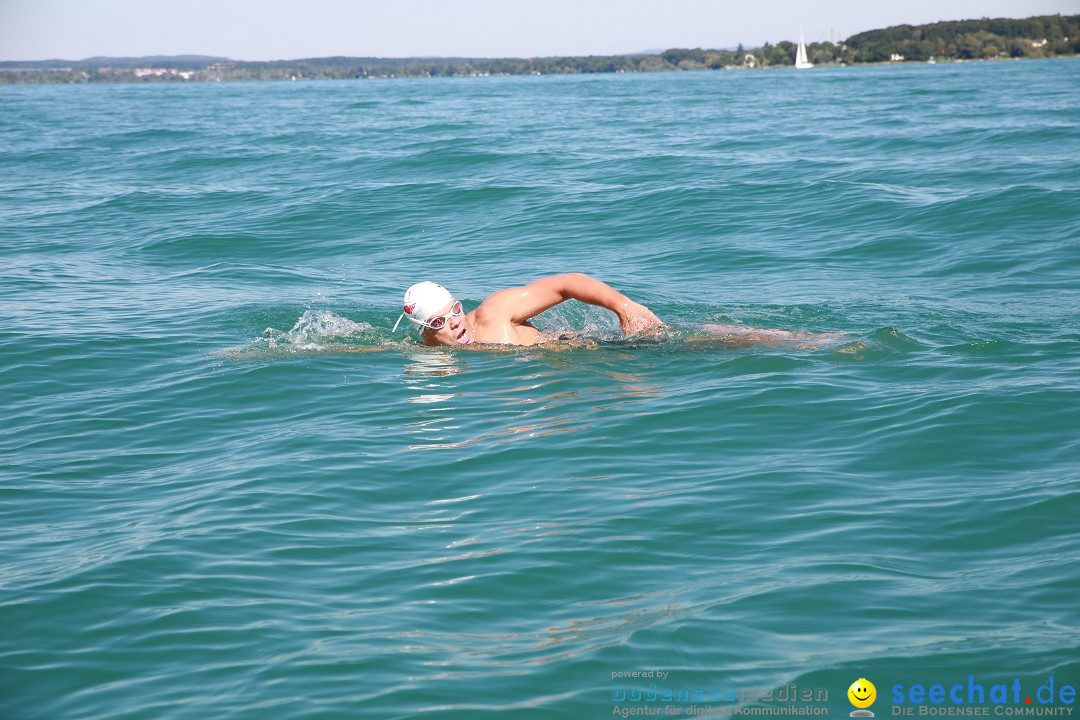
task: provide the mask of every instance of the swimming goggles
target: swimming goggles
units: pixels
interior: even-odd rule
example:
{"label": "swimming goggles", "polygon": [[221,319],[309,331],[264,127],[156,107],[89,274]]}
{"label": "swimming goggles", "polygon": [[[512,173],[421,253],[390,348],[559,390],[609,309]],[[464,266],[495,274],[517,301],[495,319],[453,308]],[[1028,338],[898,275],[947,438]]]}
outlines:
{"label": "swimming goggles", "polygon": [[463,314],[463,308],[460,301],[455,301],[451,308],[450,312],[444,315],[439,315],[431,317],[427,322],[419,321],[414,321],[419,324],[435,331],[441,330],[446,324],[450,317],[455,317]]}

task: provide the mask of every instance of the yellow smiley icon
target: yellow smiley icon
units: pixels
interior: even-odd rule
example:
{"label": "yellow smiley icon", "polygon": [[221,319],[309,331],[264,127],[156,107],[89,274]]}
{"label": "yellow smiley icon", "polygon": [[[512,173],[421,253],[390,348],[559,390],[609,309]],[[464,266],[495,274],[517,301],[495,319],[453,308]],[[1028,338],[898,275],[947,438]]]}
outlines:
{"label": "yellow smiley icon", "polygon": [[848,697],[850,702],[857,708],[866,708],[873,704],[876,698],[876,688],[872,683],[864,678],[861,678],[852,683],[848,690]]}

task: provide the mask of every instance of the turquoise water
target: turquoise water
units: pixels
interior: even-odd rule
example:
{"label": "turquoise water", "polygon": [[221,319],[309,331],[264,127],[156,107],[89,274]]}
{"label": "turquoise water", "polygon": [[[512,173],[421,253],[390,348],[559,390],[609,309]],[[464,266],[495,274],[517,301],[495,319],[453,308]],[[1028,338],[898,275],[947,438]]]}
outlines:
{"label": "turquoise water", "polygon": [[[892,685],[969,682],[1080,685],[1080,59],[752,72],[307,83],[0,87],[0,382],[1,394],[0,716],[19,718],[606,718],[634,688],[824,688],[831,717],[848,717],[847,685],[864,676],[878,686],[877,717],[892,714]],[[844,335],[823,347],[620,341],[607,311],[566,306],[539,318],[544,329],[579,331],[602,340],[596,347],[482,351],[426,349],[391,330],[408,284],[433,278],[473,306],[494,290],[568,270],[592,273],[678,324],[713,322]],[[662,681],[612,676],[651,668],[670,674]]]}

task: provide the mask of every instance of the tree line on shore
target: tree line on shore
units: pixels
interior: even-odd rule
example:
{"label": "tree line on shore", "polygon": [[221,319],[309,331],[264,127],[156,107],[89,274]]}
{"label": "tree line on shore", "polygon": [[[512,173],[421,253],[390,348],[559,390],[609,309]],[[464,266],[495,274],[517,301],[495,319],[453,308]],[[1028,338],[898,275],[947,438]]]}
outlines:
{"label": "tree line on shore", "polygon": [[[260,62],[230,61],[224,58],[196,56],[128,58],[92,58],[75,62],[52,60],[28,62],[0,61],[0,84],[41,83],[156,82],[374,78],[391,77],[447,77],[499,75],[605,73],[779,67],[794,65],[797,45],[787,40],[750,49],[671,49],[655,54],[529,58],[369,58],[336,57]],[[890,61],[963,60],[1080,55],[1080,15],[1066,16],[1055,15],[1018,19],[989,19],[942,22],[918,26],[902,25],[855,34],[841,43],[815,42],[807,45],[808,58],[815,64],[851,64]]]}
{"label": "tree line on shore", "polygon": [[1002,57],[1048,57],[1080,54],[1080,15],[1066,16],[1055,15],[1018,19],[1005,18],[942,22],[918,26],[903,25],[860,33],[848,38],[845,43],[858,62],[873,62],[888,61],[895,54],[911,61],[925,61],[930,58],[966,60],[991,59]]}

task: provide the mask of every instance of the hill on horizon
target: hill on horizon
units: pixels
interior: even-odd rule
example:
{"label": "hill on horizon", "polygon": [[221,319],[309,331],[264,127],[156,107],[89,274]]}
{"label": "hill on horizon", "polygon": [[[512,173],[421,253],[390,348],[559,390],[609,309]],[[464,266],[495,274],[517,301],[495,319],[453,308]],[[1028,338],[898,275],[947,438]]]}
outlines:
{"label": "hill on horizon", "polygon": [[134,68],[151,67],[174,68],[180,70],[198,70],[217,62],[227,62],[232,60],[226,57],[197,55],[178,55],[174,56],[154,55],[137,57],[131,56],[116,57],[110,56],[96,56],[79,60],[52,59],[29,61],[0,61],[0,68],[23,68],[42,69],[62,67],[79,68],[94,68],[104,66],[119,68]]}

